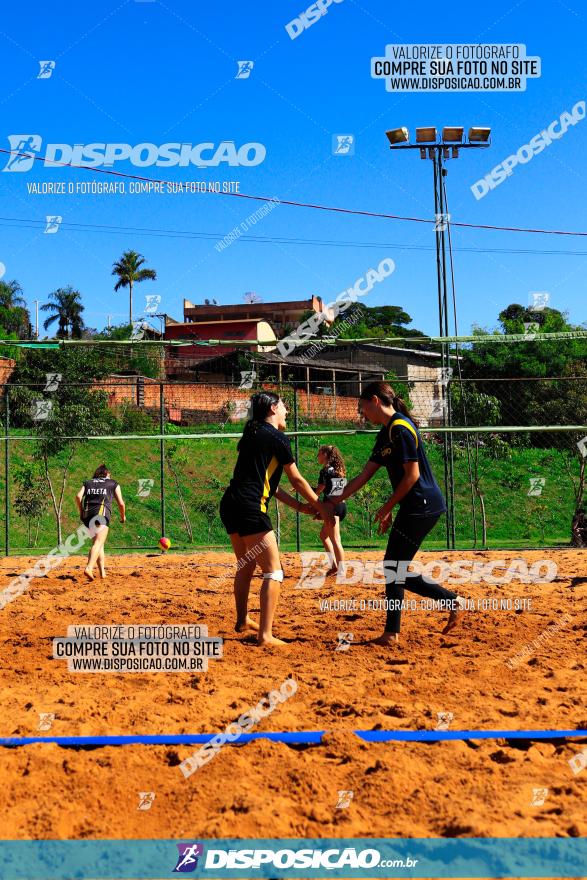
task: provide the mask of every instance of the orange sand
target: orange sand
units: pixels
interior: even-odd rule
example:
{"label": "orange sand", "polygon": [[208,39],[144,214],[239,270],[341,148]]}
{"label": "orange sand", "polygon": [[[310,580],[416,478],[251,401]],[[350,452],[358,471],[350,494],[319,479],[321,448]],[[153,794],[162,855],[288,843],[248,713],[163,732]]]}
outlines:
{"label": "orange sand", "polygon": [[[587,729],[585,650],[587,583],[571,588],[572,577],[585,575],[585,553],[570,551],[478,552],[475,559],[552,558],[560,568],[553,584],[468,585],[461,590],[467,596],[527,597],[532,600],[530,611],[467,612],[458,630],[446,637],[440,634],[447,613],[405,612],[401,645],[390,650],[359,644],[383,630],[383,612],[322,612],[319,599],[381,596],[380,587],[329,585],[317,591],[294,589],[300,567],[298,554],[284,554],[285,581],[274,631],[291,644],[282,649],[260,650],[251,638],[234,634],[229,554],[110,557],[108,579],[87,584],[81,576],[82,558],[69,560],[0,612],[1,736],[217,732],[293,674],[299,691],[260,723],[255,730],[327,730],[323,745],[306,747],[259,741],[243,746],[228,746],[187,780],[176,765],[198,747],[132,746],[77,750],[42,744],[1,751],[3,838],[293,837],[584,836],[587,830],[584,805],[587,771],[574,776],[567,760],[586,746],[587,741],[530,743],[503,739],[467,742],[366,744],[352,734],[353,728],[434,729],[438,712],[453,712],[453,729]],[[68,673],[65,662],[52,659],[52,637],[65,635],[68,624],[206,623],[210,634],[224,637],[224,656],[202,673]],[[563,615],[571,616],[567,625],[544,642],[513,671],[504,663]],[[11,558],[0,562],[0,588],[29,566],[32,560]],[[156,792],[151,810],[138,811],[138,791]],[[338,631],[355,634],[350,651],[336,651]],[[52,729],[44,734],[38,732],[39,712],[55,713]],[[531,806],[533,787],[550,789],[543,806]],[[339,790],[354,791],[349,808],[335,809]],[[252,583],[251,610],[258,613],[258,578]],[[472,554],[434,554],[434,558],[470,558]]]}

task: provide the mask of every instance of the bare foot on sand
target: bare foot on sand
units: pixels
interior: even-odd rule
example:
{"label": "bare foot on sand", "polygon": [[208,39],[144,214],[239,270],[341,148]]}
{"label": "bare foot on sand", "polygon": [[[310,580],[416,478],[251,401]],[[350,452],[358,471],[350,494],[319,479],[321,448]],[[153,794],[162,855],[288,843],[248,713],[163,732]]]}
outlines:
{"label": "bare foot on sand", "polygon": [[88,580],[92,581],[94,580],[94,576],[92,571],[87,567],[84,569],[84,573],[88,579]]}
{"label": "bare foot on sand", "polygon": [[235,631],[241,633],[249,631],[253,631],[258,632],[259,628],[259,624],[247,615],[244,621],[238,621],[235,625]]}
{"label": "bare foot on sand", "polygon": [[333,576],[337,575],[338,571],[338,569],[336,566],[332,566],[326,573],[325,577]]}
{"label": "bare foot on sand", "polygon": [[258,638],[258,645],[263,647],[268,646],[284,646],[288,643],[278,638],[273,636],[266,637]]}
{"label": "bare foot on sand", "polygon": [[442,631],[442,634],[447,634],[455,628],[460,619],[464,609],[464,601],[461,597],[457,597],[457,601],[459,605],[458,610],[454,610],[449,613],[448,621],[445,627]]}
{"label": "bare foot on sand", "polygon": [[399,643],[399,635],[395,633],[384,633],[383,635],[375,639],[369,641],[368,644],[372,645],[381,646],[393,646]]}

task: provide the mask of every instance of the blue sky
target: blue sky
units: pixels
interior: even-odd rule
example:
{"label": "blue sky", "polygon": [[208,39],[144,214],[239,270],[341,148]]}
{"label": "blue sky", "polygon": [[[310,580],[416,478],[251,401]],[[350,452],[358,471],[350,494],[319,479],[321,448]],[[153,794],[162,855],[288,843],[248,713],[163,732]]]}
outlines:
{"label": "blue sky", "polygon": [[[586,95],[585,15],[578,3],[503,2],[488,4],[387,3],[380,0],[344,0],[329,6],[326,15],[292,41],[284,26],[306,8],[307,2],[195,4],[183,0],[107,2],[88,10],[75,3],[44,4],[34,1],[24,8],[10,3],[0,24],[2,148],[9,148],[8,134],[40,134],[44,144],[258,142],[266,147],[266,159],[256,167],[137,169],[128,162],[117,162],[114,169],[167,180],[239,181],[242,192],[393,214],[433,217],[432,167],[414,152],[390,153],[384,133],[387,128],[433,124],[489,125],[494,132],[491,150],[463,151],[459,160],[449,161],[447,182],[452,221],[585,231],[587,121],[580,122],[478,202],[469,187]],[[338,215],[281,205],[254,227],[255,235],[365,244],[369,247],[238,241],[219,254],[213,243],[247,218],[260,204],[220,195],[30,195],[26,188],[31,182],[109,180],[82,170],[46,168],[37,163],[28,173],[0,173],[0,257],[5,280],[18,279],[29,303],[68,283],[82,292],[87,324],[102,329],[109,313],[117,324],[128,314],[127,293],[114,293],[110,267],[126,248],[140,251],[159,278],[136,287],[135,312],[141,312],[145,294],[160,294],[162,310],[181,320],[183,296],[197,303],[208,297],[223,303],[242,302],[245,291],[255,291],[267,301],[320,295],[328,302],[386,256],[394,259],[397,271],[364,299],[366,305],[400,304],[411,314],[415,327],[434,335],[438,330],[434,233],[429,225]],[[468,333],[473,323],[494,327],[498,312],[511,302],[527,303],[529,291],[549,291],[553,307],[568,311],[574,324],[587,320],[585,289],[586,255],[544,251],[587,252],[585,239],[453,229],[459,329]],[[528,80],[525,93],[391,93],[370,75],[370,58],[384,55],[386,43],[479,43],[526,43],[528,54],[542,58],[542,78]],[[356,144],[354,156],[332,156],[332,134],[354,134]],[[213,234],[212,239],[159,236],[120,228],[129,227]],[[64,224],[55,235],[42,232],[45,216],[62,215]],[[255,61],[249,79],[235,79],[238,59]],[[51,78],[37,79],[39,59],[57,61]],[[119,228],[85,231],[70,223]]]}

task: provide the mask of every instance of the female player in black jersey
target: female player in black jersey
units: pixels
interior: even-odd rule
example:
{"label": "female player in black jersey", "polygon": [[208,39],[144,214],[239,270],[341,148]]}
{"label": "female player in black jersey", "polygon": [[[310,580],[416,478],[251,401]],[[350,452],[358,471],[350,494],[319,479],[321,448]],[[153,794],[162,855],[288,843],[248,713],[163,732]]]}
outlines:
{"label": "female player in black jersey", "polygon": [[345,559],[340,532],[340,524],[346,515],[346,506],[344,502],[338,503],[338,497],[346,486],[346,470],[343,458],[337,447],[332,445],[324,445],[319,448],[317,456],[318,461],[322,466],[318,480],[319,485],[314,489],[318,495],[323,492],[323,501],[331,501],[334,506],[334,523],[324,521],[319,534],[330,562],[330,568],[326,575],[334,575],[343,564]]}
{"label": "female player in black jersey", "polygon": [[[88,563],[84,572],[90,580],[94,579],[94,568],[97,562],[101,577],[106,578],[104,547],[108,535],[113,498],[116,500],[119,510],[121,523],[126,522],[125,505],[121,492],[120,485],[112,479],[106,466],[102,464],[96,470],[92,479],[85,481],[76,496],[76,501],[82,522],[87,528],[91,528],[92,542],[88,556]],[[91,524],[94,517],[101,517],[103,522],[95,524]]]}
{"label": "female player in black jersey", "polygon": [[369,460],[360,475],[349,481],[339,500],[350,497],[369,481],[381,466],[386,467],[394,491],[389,500],[376,512],[375,519],[379,521],[379,534],[390,528],[393,508],[397,505],[399,509],[392,526],[384,559],[387,598],[389,603],[384,634],[372,642],[379,645],[391,645],[399,640],[404,588],[421,596],[443,602],[442,607],[450,610],[448,622],[443,632],[447,634],[455,625],[464,600],[429,579],[405,570],[409,561],[413,559],[427,534],[431,531],[446,510],[445,500],[430,468],[416,424],[404,402],[388,383],[379,381],[368,384],[360,394],[359,411],[368,421],[382,426]]}
{"label": "female player in black jersey", "polygon": [[[270,499],[274,496],[291,508],[306,512],[316,512],[326,519],[333,520],[328,506],[324,505],[297,469],[288,438],[283,433],[286,426],[287,409],[282,399],[274,392],[260,392],[251,397],[252,417],[247,423],[237,446],[238,456],[233,476],[220,502],[220,517],[230,538],[237,562],[234,586],[236,609],[236,632],[242,632],[248,628],[258,631],[258,645],[284,645],[283,641],[273,636],[272,625],[283,575],[276,539],[267,510]],[[260,621],[258,626],[248,615],[248,599],[250,584],[256,565],[260,565],[263,576],[260,598]],[[292,496],[277,486],[284,470],[293,488],[309,502],[308,510]]]}

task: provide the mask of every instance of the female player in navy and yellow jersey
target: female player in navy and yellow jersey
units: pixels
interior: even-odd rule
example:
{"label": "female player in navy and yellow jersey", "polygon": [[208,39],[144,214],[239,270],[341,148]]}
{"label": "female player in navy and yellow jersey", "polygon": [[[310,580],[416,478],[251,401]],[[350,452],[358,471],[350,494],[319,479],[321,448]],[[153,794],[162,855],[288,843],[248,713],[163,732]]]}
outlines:
{"label": "female player in navy and yellow jersey", "polygon": [[[125,505],[119,484],[111,478],[108,470],[103,463],[96,470],[92,479],[85,481],[76,496],[76,501],[82,523],[91,530],[92,542],[88,556],[88,563],[83,573],[92,581],[94,569],[97,561],[101,577],[106,578],[104,547],[108,534],[113,500],[117,502],[122,523],[126,522],[125,511]],[[101,518],[98,523],[91,523],[97,517]]]}
{"label": "female player in navy and yellow jersey", "polygon": [[[283,433],[286,426],[287,408],[279,396],[271,392],[260,392],[251,397],[252,417],[247,423],[237,447],[238,457],[232,479],[222,498],[220,505],[220,516],[230,538],[237,562],[234,586],[236,609],[236,632],[242,632],[248,628],[258,630],[258,644],[263,645],[283,645],[283,641],[273,636],[272,625],[283,575],[275,534],[267,512],[270,499],[275,495],[278,500],[299,511],[316,513],[331,521],[332,515],[297,469],[288,438]],[[258,626],[248,615],[248,599],[250,584],[256,565],[260,565],[263,576],[260,598],[260,621]],[[294,489],[309,502],[308,509],[278,486],[284,470]]]}
{"label": "female player in navy and yellow jersey", "polygon": [[359,410],[368,421],[382,426],[369,459],[361,473],[349,482],[339,500],[350,497],[369,481],[381,466],[386,467],[393,489],[392,497],[376,512],[375,519],[379,521],[379,533],[383,534],[390,527],[393,508],[398,506],[399,510],[393,522],[384,559],[386,594],[389,604],[383,636],[372,641],[376,644],[387,645],[398,642],[401,619],[401,609],[405,589],[424,597],[444,602],[442,607],[450,611],[448,622],[443,632],[447,632],[454,627],[463,602],[457,595],[429,579],[410,572],[401,574],[403,568],[413,559],[427,534],[431,531],[446,510],[445,500],[431,470],[416,424],[403,400],[396,395],[392,387],[384,382],[372,382],[364,388],[360,396]]}

